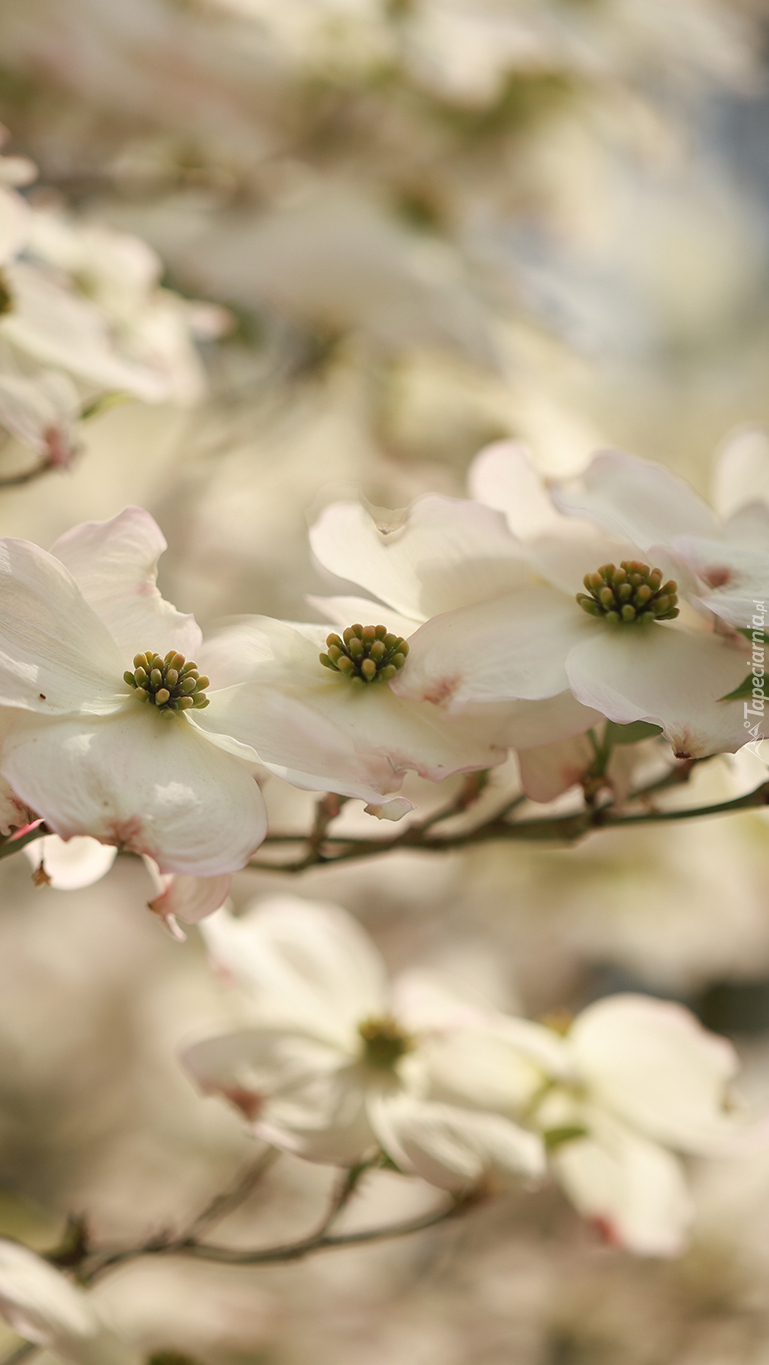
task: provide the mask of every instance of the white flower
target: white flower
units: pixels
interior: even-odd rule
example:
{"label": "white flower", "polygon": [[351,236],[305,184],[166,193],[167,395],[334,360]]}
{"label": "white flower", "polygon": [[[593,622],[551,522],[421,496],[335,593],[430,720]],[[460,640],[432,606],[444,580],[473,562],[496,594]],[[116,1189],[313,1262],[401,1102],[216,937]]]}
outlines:
{"label": "white flower", "polygon": [[687,583],[687,592],[693,602],[735,627],[751,627],[758,602],[769,606],[769,503],[764,498],[739,507],[723,521],[683,480],[662,466],[615,451],[605,451],[596,456],[580,479],[563,485],[552,492],[555,504],[568,514],[589,518],[613,533],[627,537],[645,553],[674,560]]}
{"label": "white flower", "polygon": [[82,402],[72,381],[65,375],[53,370],[37,369],[31,374],[21,372],[8,349],[2,357],[0,372],[0,421],[9,433],[44,457],[51,466],[67,467],[76,451],[76,430]]}
{"label": "white flower", "polygon": [[541,1131],[550,1149],[554,1171],[579,1211],[597,1221],[608,1239],[646,1254],[673,1255],[682,1249],[693,1210],[678,1153],[725,1154],[745,1125],[741,1117],[725,1112],[729,1085],[738,1064],[730,1044],[703,1029],[684,1007],[633,994],[604,998],[584,1009],[564,1036],[542,1025],[499,1017],[495,1025],[469,1029],[445,1043],[446,1090],[476,1104],[526,1121]]}
{"label": "white flower", "polygon": [[[205,701],[200,686],[180,670],[182,654],[192,664],[202,641],[196,622],[163,600],[155,585],[156,563],[166,544],[154,520],[141,509],[131,507],[109,522],[83,524],[61,538],[51,554],[26,541],[0,540],[0,638],[0,707],[11,708],[0,769],[18,797],[64,839],[83,834],[153,858],[162,872],[214,877],[241,868],[267,832],[264,804],[252,772],[256,757],[218,724],[218,693],[213,693],[205,733],[195,721],[203,709],[175,699],[179,690]],[[146,653],[166,656],[156,683],[154,673],[144,689],[125,680]]]}
{"label": "white flower", "polygon": [[338,908],[281,896],[263,903],[238,920],[221,910],[203,928],[215,963],[250,992],[256,1023],[194,1044],[185,1050],[183,1061],[203,1090],[224,1095],[242,1111],[259,1137],[313,1161],[344,1165],[374,1156],[380,1147],[401,1167],[445,1188],[465,1188],[492,1171],[536,1176],[544,1169],[540,1139],[505,1117],[474,1113],[431,1094],[431,1055],[447,1030],[474,1015],[461,1001],[402,982],[389,986],[383,962],[354,920]]}
{"label": "white flower", "polygon": [[0,1241],[0,1312],[13,1329],[28,1340],[51,1351],[55,1359],[71,1365],[142,1365],[143,1356],[117,1336],[90,1298],[55,1269],[29,1249],[3,1237]]}
{"label": "white flower", "polygon": [[[527,587],[532,573],[521,541],[509,531],[499,512],[470,501],[431,495],[418,499],[404,515],[377,519],[357,503],[338,503],[327,507],[311,530],[311,548],[323,567],[338,577],[357,584],[380,601],[351,596],[312,600],[341,624],[378,614],[409,641],[409,657],[389,686],[398,697],[439,707],[445,719],[473,717],[492,726],[499,745],[525,747],[553,743],[584,731],[600,719],[598,713],[579,704],[568,691],[565,676],[556,696],[549,688],[550,669],[545,683],[538,677],[528,695],[510,685],[500,653],[505,641],[487,641],[487,633],[506,629],[507,616],[539,590]],[[546,633],[537,630],[535,613],[531,612],[524,638],[515,641],[525,667],[527,649],[539,656],[547,647]],[[494,658],[480,685],[475,684],[488,656]]]}
{"label": "white flower", "polygon": [[[668,555],[642,563],[638,543],[607,538],[587,523],[570,532],[570,519],[547,511],[542,491],[519,448],[510,443],[480,454],[496,506],[508,506],[519,523],[522,504],[530,513],[535,532],[522,549],[539,581],[477,608],[428,621],[412,639],[408,666],[392,685],[399,694],[417,698],[443,690],[449,697],[479,701],[517,697],[535,700],[558,696],[568,686],[578,702],[622,725],[641,719],[660,726],[679,757],[698,757],[739,748],[747,739],[741,703],[718,700],[738,687],[745,677],[745,643],[731,634],[715,633],[694,610],[681,618],[671,575],[677,567]],[[587,573],[593,586],[582,584]],[[454,632],[445,630],[451,618]]]}
{"label": "white flower", "polygon": [[[447,719],[433,703],[400,699],[383,678],[364,685],[321,664],[333,626],[301,625],[264,618],[245,618],[208,641],[200,655],[201,666],[212,675],[234,684],[223,694],[220,720],[231,734],[253,748],[266,768],[296,786],[362,799],[375,809],[390,803],[401,817],[412,805],[397,796],[407,769],[435,782],[456,772],[487,768],[504,760],[506,749],[501,717],[492,710]],[[368,604],[371,621],[364,616],[363,624],[390,626],[393,617],[374,604]],[[206,729],[210,718],[204,713],[197,722]]]}

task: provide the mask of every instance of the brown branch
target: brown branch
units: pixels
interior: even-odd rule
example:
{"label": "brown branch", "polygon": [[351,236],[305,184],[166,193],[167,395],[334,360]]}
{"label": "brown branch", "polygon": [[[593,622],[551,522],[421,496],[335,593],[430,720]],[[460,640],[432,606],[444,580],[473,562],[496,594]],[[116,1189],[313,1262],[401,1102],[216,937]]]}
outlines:
{"label": "brown branch", "polygon": [[[517,800],[481,824],[449,835],[430,832],[434,824],[461,812],[461,808],[447,809],[425,822],[411,825],[393,839],[365,839],[354,836],[325,835],[321,840],[312,840],[304,854],[292,861],[282,862],[252,859],[247,866],[261,870],[297,873],[309,867],[381,855],[396,849],[414,849],[424,852],[445,852],[493,842],[532,842],[568,846],[599,829],[678,821],[763,808],[769,804],[769,784],[767,780],[748,794],[710,805],[667,810],[653,808],[635,812],[612,805],[590,806],[569,815],[508,820],[505,816],[518,804]],[[631,794],[624,805],[646,800],[654,794],[686,781],[690,768],[682,775],[677,771]],[[277,834],[266,837],[265,845],[308,841],[303,835]]]}

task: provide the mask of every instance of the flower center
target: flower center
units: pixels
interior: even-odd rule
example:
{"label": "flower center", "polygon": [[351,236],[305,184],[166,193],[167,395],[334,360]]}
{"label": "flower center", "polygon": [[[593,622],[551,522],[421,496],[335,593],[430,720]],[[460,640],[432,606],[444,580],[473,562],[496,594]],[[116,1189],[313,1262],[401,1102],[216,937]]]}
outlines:
{"label": "flower center", "polygon": [[362,627],[359,623],[345,629],[341,637],[333,632],[326,639],[327,653],[320,653],[320,661],[323,666],[343,675],[358,683],[370,683],[389,680],[402,668],[410,648],[405,640],[391,633],[382,625]]}
{"label": "flower center", "polygon": [[385,1070],[391,1069],[400,1058],[413,1049],[415,1043],[391,1015],[378,1018],[371,1018],[360,1024],[358,1031],[363,1041],[363,1060],[372,1067]]}
{"label": "flower center", "polygon": [[664,583],[662,571],[637,561],[622,561],[619,567],[606,563],[595,572],[587,574],[583,581],[588,593],[578,593],[575,598],[583,610],[589,614],[611,622],[628,624],[673,619],[679,615],[676,581],[670,580]]}
{"label": "flower center", "polygon": [[209,679],[199,674],[196,664],[185,660],[184,656],[172,650],[163,658],[151,650],[134,656],[134,672],[126,671],[123,676],[126,683],[133,688],[138,699],[153,704],[165,715],[192,708],[201,709],[209,705],[204,689],[209,686]]}

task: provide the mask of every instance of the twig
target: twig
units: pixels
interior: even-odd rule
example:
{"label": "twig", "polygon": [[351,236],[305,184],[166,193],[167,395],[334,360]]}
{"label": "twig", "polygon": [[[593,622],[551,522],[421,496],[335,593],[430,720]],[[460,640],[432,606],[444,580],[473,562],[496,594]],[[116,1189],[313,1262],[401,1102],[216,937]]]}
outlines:
{"label": "twig", "polygon": [[[354,836],[326,836],[298,859],[281,863],[252,858],[248,866],[253,869],[296,873],[314,865],[340,862],[385,854],[395,849],[414,849],[424,852],[444,852],[492,842],[544,842],[560,845],[571,845],[597,829],[685,820],[762,808],[769,804],[769,782],[765,782],[747,794],[711,805],[669,810],[649,809],[639,812],[622,811],[612,804],[586,808],[570,815],[509,821],[504,816],[518,804],[517,800],[482,824],[450,835],[433,834],[429,831],[436,820],[409,826],[393,839],[364,839]],[[687,779],[675,772],[630,795],[625,804],[647,799],[653,794]],[[265,844],[299,841],[301,836],[279,834],[267,836]],[[460,811],[444,812],[438,817],[442,820]]]}
{"label": "twig", "polygon": [[258,1184],[279,1155],[277,1149],[267,1147],[258,1160],[243,1171],[230,1189],[214,1197],[198,1216],[191,1223],[186,1235],[188,1239],[196,1240],[201,1232],[213,1226],[243,1204]]}
{"label": "twig", "polygon": [[0,1365],[17,1365],[17,1363],[28,1359],[43,1348],[31,1342],[25,1342],[2,1361]]}

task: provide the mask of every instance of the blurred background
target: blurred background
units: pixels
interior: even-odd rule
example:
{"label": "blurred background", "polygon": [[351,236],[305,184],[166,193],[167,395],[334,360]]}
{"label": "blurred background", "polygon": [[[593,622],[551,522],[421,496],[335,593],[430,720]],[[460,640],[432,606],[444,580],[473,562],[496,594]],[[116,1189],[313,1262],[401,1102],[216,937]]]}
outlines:
{"label": "blurred background", "polygon": [[[596,448],[612,445],[675,467],[707,495],[716,451],[742,427],[761,448],[769,415],[769,3],[757,0],[113,0],[4,0],[0,8],[0,119],[10,131],[5,152],[34,160],[39,178],[23,190],[37,217],[40,252],[46,223],[66,223],[84,249],[67,264],[69,286],[92,299],[123,267],[105,264],[116,231],[153,249],[160,286],[200,321],[177,383],[151,402],[138,397],[81,422],[72,466],[0,493],[0,532],[49,544],[71,525],[141,503],[157,517],[170,543],[160,574],[164,594],[204,624],[241,610],[306,619],[305,593],[325,586],[306,548],[307,521],[329,500],[361,493],[377,506],[400,507],[427,490],[462,495],[469,460],[491,438],[523,438],[546,474],[578,469]],[[638,1259],[603,1246],[554,1189],[503,1196],[460,1222],[407,1241],[328,1255],[294,1267],[251,1270],[176,1263],[137,1264],[106,1280],[97,1293],[132,1340],[203,1365],[625,1365],[769,1365],[769,1152],[694,1171],[698,1213],[692,1250],[679,1262]],[[235,1115],[196,1095],[174,1061],[178,1044],[239,1017],[242,1006],[209,972],[198,937],[176,945],[143,909],[149,887],[140,865],[121,858],[105,880],[80,892],[33,887],[24,855],[0,863],[0,1230],[49,1247],[69,1212],[88,1214],[99,1236],[127,1243],[189,1218],[253,1153]],[[247,871],[235,880],[236,905],[279,890],[341,903],[362,919],[392,966],[426,965],[533,1017],[625,988],[681,1000],[740,1046],[747,1099],[769,1099],[769,818],[757,812],[724,821],[597,835],[575,851],[489,846],[436,860],[415,853],[289,877]],[[318,1219],[331,1173],[284,1157],[224,1231],[245,1245],[300,1234]],[[430,1195],[420,1183],[379,1174],[347,1216],[357,1224],[420,1210]],[[271,778],[265,789],[277,828],[306,828],[313,800]],[[735,763],[719,758],[698,775],[697,796],[716,800],[734,790]],[[13,431],[0,446],[0,479],[25,462]]]}

